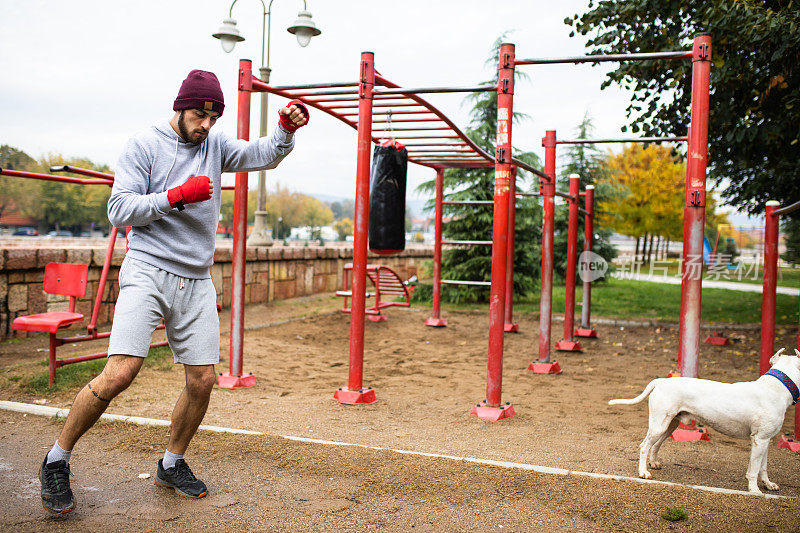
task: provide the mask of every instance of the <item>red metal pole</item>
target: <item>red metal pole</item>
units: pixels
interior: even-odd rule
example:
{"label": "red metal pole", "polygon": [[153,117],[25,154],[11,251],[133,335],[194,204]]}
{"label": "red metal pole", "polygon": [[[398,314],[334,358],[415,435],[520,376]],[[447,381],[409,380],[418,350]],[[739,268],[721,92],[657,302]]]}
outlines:
{"label": "red metal pole", "polygon": [[711,36],[704,33],[695,36],[692,57],[692,78],[691,121],[689,129],[687,175],[685,197],[683,252],[682,267],[681,308],[679,326],[679,373],[685,377],[698,377],[698,367],[700,332],[702,277],[702,256],[706,198],[706,178],[708,135],[709,94],[711,55]]}
{"label": "red metal pole", "polygon": [[541,179],[540,185],[543,202],[542,259],[541,271],[539,341],[539,360],[531,363],[528,368],[536,373],[561,373],[561,368],[556,361],[550,361],[552,303],[553,254],[554,224],[555,171],[556,167],[556,131],[548,130],[542,141],[545,151],[544,173],[550,176],[548,180]]}
{"label": "red metal pole", "polygon": [[513,44],[501,44],[499,59],[497,129],[495,167],[492,258],[490,300],[490,317],[487,371],[486,399],[473,408],[472,413],[483,419],[495,421],[515,415],[511,403],[501,404],[505,301],[509,220],[509,194],[512,177],[512,135],[515,49]]}
{"label": "red metal pole", "polygon": [[508,206],[509,215],[508,218],[508,235],[507,258],[506,285],[505,310],[504,331],[509,332],[519,332],[519,325],[513,321],[513,296],[514,274],[515,246],[516,193],[516,187],[517,167],[513,166],[509,189]]}
{"label": "red metal pole", "polygon": [[[229,372],[218,376],[219,386],[225,388],[241,388],[255,385],[255,377],[251,374],[243,375],[244,297],[244,290],[246,259],[247,213],[248,173],[239,171],[235,176],[232,273],[230,348]],[[242,59],[239,64],[237,132],[237,139],[249,140],[251,95],[252,89],[252,65],[250,60]]]}
{"label": "red metal pole", "polygon": [[569,193],[572,198],[568,200],[569,211],[568,216],[568,232],[566,278],[564,325],[564,336],[562,340],[556,343],[555,348],[562,351],[582,351],[581,344],[573,339],[573,335],[575,300],[575,288],[577,253],[578,219],[580,178],[579,174],[570,174],[569,179]]}
{"label": "red metal pole", "polygon": [[769,201],[766,205],[764,240],[764,271],[762,297],[762,316],[760,346],[760,356],[759,375],[762,375],[770,369],[769,360],[774,354],[775,319],[778,251],[779,217],[773,213],[779,206],[779,201]]}
{"label": "red metal pole", "polygon": [[[591,304],[591,280],[589,266],[590,257],[585,257],[583,278],[581,326],[575,331],[575,335],[579,337],[597,337],[597,331],[590,326]],[[585,217],[584,228],[584,252],[592,252],[593,238],[594,196],[594,185],[587,185],[585,195],[585,209],[587,213]],[[587,253],[588,256],[592,255]]]}
{"label": "red metal pole", "polygon": [[426,319],[425,324],[434,327],[442,327],[447,325],[447,320],[440,317],[441,279],[442,243],[443,219],[443,176],[444,170],[441,168],[437,168],[435,182],[435,218],[434,222],[435,230],[434,258],[433,269],[433,303],[432,316]]}
{"label": "red metal pole", "polygon": [[369,209],[370,169],[372,143],[371,138],[373,94],[375,79],[373,52],[362,52],[360,64],[358,134],[353,259],[350,341],[348,386],[337,390],[333,396],[341,403],[353,404],[362,403],[372,403],[376,401],[375,393],[372,388],[363,388],[363,367],[367,255],[368,239]]}
{"label": "red metal pole", "polygon": [[118,232],[118,228],[112,226],[109,238],[109,243],[107,247],[107,251],[100,278],[90,321],[88,328],[89,333],[96,337],[97,331],[97,322],[100,308],[102,304],[102,297],[107,278],[108,272],[111,265],[116,239]]}

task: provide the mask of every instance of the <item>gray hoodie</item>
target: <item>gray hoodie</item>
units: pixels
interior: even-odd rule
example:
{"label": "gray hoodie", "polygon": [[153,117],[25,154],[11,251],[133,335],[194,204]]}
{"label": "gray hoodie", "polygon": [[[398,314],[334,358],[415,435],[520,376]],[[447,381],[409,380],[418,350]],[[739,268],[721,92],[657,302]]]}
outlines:
{"label": "gray hoodie", "polygon": [[[212,264],[221,202],[221,172],[243,172],[275,168],[294,146],[294,135],[277,126],[270,137],[264,137],[252,142],[234,139],[223,133],[211,131],[203,143],[196,145],[184,142],[167,122],[150,128],[129,140],[117,164],[114,183],[108,205],[108,216],[111,223],[120,229],[132,225],[133,231],[129,238],[129,256],[185,278],[210,278],[209,268]],[[170,207],[167,197],[167,190],[183,184],[192,175],[204,175],[210,177],[213,185],[213,194],[210,200],[186,205],[183,211]]]}

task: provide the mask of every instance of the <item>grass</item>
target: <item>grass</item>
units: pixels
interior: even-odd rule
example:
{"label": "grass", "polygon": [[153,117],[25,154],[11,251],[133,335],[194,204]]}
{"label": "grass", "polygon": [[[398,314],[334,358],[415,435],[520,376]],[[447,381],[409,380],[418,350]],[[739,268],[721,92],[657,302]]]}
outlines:
{"label": "grass", "polygon": [[667,508],[663,514],[661,515],[663,519],[673,522],[684,520],[688,517],[687,513],[681,509],[677,508]]}
{"label": "grass", "polygon": [[[21,381],[21,385],[24,390],[44,395],[71,389],[85,384],[101,373],[106,363],[106,358],[67,365],[56,369],[56,380],[53,387],[49,387],[49,375],[48,370],[36,373],[28,377],[14,376],[8,379],[15,381]],[[157,370],[168,370],[173,365],[172,352],[168,346],[151,348],[143,366]],[[41,365],[48,366],[48,361],[44,360]]]}
{"label": "grass", "polygon": [[[610,278],[604,282],[592,286],[592,316],[625,319],[642,319],[677,323],[680,311],[680,285],[672,285],[650,282]],[[721,289],[704,288],[701,303],[701,317],[704,322],[725,323],[760,323],[762,294]],[[776,298],[776,324],[798,325],[798,297],[778,294]],[[514,301],[514,312],[539,316],[539,295],[535,294]],[[556,280],[553,292],[553,315],[564,314],[565,290],[562,281]],[[443,302],[444,309],[478,310],[483,312],[486,308],[486,304],[455,304]],[[581,302],[582,291],[579,286],[576,292],[576,302]],[[576,320],[580,319],[581,307],[576,305]],[[430,300],[413,304],[430,306]]]}

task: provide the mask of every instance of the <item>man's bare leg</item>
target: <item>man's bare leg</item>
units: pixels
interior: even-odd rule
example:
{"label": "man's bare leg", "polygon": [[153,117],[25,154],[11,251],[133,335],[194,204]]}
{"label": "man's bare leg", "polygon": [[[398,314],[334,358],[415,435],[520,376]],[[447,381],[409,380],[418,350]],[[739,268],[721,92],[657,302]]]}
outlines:
{"label": "man's bare leg", "polygon": [[207,409],[211,392],[216,381],[216,376],[213,365],[185,365],[186,385],[174,407],[169,442],[163,458],[158,464],[155,481],[156,485],[174,489],[179,495],[190,498],[201,498],[209,494],[206,485],[194,475],[182,457],[202,421]]}
{"label": "man's bare leg", "polygon": [[82,435],[95,424],[113,399],[129,386],[138,373],[145,358],[126,355],[110,355],[101,374],[90,382],[87,386],[80,390],[72,404],[66,421],[58,438],[58,444],[65,450],[71,450]]}
{"label": "man's bare leg", "polygon": [[216,382],[216,376],[213,365],[184,365],[186,381],[186,385],[175,405],[172,415],[172,423],[169,442],[166,449],[175,454],[183,455],[202,421],[207,409],[211,392]]}
{"label": "man's bare leg", "polygon": [[93,426],[105,410],[111,400],[130,385],[141,367],[144,358],[122,355],[111,355],[108,360],[101,374],[93,380],[77,394],[57,442],[46,456],[39,471],[43,507],[52,514],[62,515],[72,511],[75,506],[75,499],[69,483],[69,462],[71,451],[78,440],[87,430]]}

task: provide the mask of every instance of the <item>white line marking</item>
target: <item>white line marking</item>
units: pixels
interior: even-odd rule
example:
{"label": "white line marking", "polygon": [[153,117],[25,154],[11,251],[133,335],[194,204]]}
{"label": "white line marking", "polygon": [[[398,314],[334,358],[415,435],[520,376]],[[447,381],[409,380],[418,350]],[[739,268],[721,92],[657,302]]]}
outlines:
{"label": "white line marking", "polygon": [[[795,499],[792,497],[770,494],[757,495],[746,491],[707,486],[685,484],[626,476],[579,471],[522,463],[412,451],[375,446],[287,435],[277,435],[282,438],[293,441],[315,444],[356,447],[402,454],[445,459],[506,468],[513,468],[547,474],[562,475],[572,475],[600,479],[635,482],[637,483],[681,487],[721,494],[752,496],[758,496],[768,499]],[[70,410],[53,407],[0,400],[0,409],[17,412],[52,417],[65,417]],[[171,426],[171,421],[150,418],[109,414],[102,414],[101,419],[151,426]],[[250,435],[269,435],[262,432],[217,426],[201,425],[199,429],[215,432]]]}

